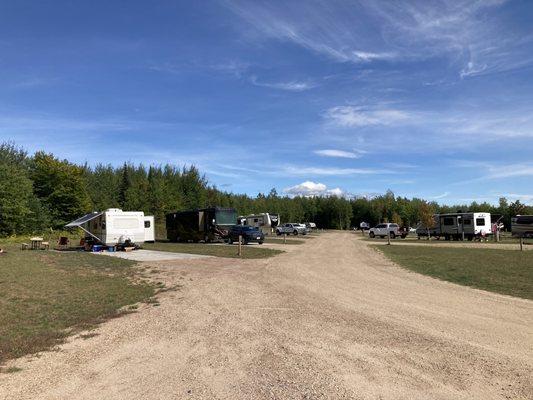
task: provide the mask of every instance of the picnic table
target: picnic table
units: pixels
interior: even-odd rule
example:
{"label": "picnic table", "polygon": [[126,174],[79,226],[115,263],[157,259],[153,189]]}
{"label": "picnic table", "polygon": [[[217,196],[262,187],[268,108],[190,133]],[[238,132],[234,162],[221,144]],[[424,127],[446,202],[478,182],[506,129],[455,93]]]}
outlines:
{"label": "picnic table", "polygon": [[41,247],[42,242],[43,244],[44,239],[41,237],[34,237],[30,238],[31,243],[31,247],[29,247],[33,250],[39,250]]}

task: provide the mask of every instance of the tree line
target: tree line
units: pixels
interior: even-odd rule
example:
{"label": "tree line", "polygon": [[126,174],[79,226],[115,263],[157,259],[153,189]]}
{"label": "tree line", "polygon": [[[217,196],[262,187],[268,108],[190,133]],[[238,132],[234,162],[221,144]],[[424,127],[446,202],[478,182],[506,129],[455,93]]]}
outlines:
{"label": "tree line", "polygon": [[416,198],[397,197],[390,191],[380,196],[349,199],[335,196],[321,197],[291,197],[279,195],[274,188],[267,194],[260,193],[255,197],[223,191],[212,185],[196,167],[179,167],[167,164],[146,166],[126,163],[119,167],[101,164],[94,166],[76,164],[42,151],[30,155],[23,149],[10,142],[0,144],[0,236],[42,232],[52,229],[61,229],[69,222],[91,211],[100,211],[108,208],[141,211],[154,216],[159,224],[164,224],[165,214],[172,211],[213,206],[234,207],[240,215],[264,212],[279,213],[283,222],[315,222],[318,227],[328,229],[349,229],[364,221],[374,225],[380,222],[393,222],[406,226],[414,226],[436,212],[477,211],[503,215],[505,224],[509,226],[511,217],[517,214],[533,213],[533,207],[527,206],[518,201],[509,203],[505,198],[501,198],[497,206],[486,203],[475,203],[446,206]]}

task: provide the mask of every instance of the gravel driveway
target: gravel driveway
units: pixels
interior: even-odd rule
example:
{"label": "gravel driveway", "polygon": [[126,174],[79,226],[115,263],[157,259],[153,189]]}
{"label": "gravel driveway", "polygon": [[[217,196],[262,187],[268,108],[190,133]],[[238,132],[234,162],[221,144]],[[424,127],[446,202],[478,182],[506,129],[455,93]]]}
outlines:
{"label": "gravel driveway", "polygon": [[47,352],[37,357],[15,360],[11,365],[23,368],[21,372],[0,375],[0,399],[103,399],[495,399],[533,399],[533,302],[450,284],[404,270],[394,265],[351,233],[331,232],[298,246],[285,246],[288,252],[267,260],[189,259],[145,263],[150,270],[158,269],[157,279],[177,288],[159,295],[160,306],[144,305],[136,313],[109,321],[96,329],[97,336],[86,339],[74,337],[56,352]]}

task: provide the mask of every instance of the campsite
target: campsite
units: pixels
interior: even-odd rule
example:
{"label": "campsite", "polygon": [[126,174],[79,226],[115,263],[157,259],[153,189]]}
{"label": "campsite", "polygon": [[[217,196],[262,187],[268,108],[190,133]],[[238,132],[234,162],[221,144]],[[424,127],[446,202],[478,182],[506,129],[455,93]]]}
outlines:
{"label": "campsite", "polygon": [[272,0],[44,1],[0,0],[0,400],[533,400],[533,1],[507,0],[365,0]]}
{"label": "campsite", "polygon": [[[328,197],[291,198],[278,196],[274,189],[267,197],[245,198],[211,189],[194,169],[173,172],[170,177],[196,186],[195,197],[181,185],[180,202],[196,208],[156,208],[150,189],[139,197],[147,201],[137,209],[129,208],[135,179],[147,179],[153,189],[152,173],[134,176],[135,167],[128,165],[116,169],[114,208],[103,208],[91,212],[75,199],[37,192],[53,219],[43,213],[38,221],[22,214],[3,221],[5,238],[0,239],[1,340],[0,349],[1,398],[33,399],[35,386],[46,398],[79,396],[79,386],[67,383],[74,380],[84,387],[97,376],[103,391],[84,390],[83,397],[104,399],[111,390],[126,390],[130,398],[144,398],[146,387],[163,385],[167,393],[197,394],[201,399],[224,396],[226,386],[208,382],[208,375],[233,383],[231,393],[246,397],[287,397],[303,393],[320,397],[329,392],[350,398],[360,392],[371,394],[374,380],[395,381],[390,390],[454,397],[473,385],[520,399],[533,389],[532,372],[522,350],[531,321],[533,292],[533,244],[525,215],[530,210],[521,202],[455,206],[475,213],[456,212],[435,203],[401,198],[389,193],[369,200]],[[79,166],[48,156],[48,163],[31,165],[28,177],[36,188],[56,176],[57,169],[71,170],[63,182],[85,188]],[[82,198],[95,206],[107,195],[103,192],[86,191]],[[4,159],[17,155],[32,158],[11,145],[2,145]],[[352,373],[354,366],[364,366],[366,379]],[[479,352],[479,346],[491,348],[490,353]],[[69,203],[68,214],[58,197]],[[337,350],[323,353],[321,345]],[[476,303],[476,308],[465,307],[465,303]],[[110,375],[108,365],[118,366]],[[52,160],[55,170],[46,170]],[[381,357],[376,362],[376,345]],[[408,351],[410,357],[396,357]],[[50,225],[40,230],[38,223]],[[78,181],[69,178],[78,173]]]}

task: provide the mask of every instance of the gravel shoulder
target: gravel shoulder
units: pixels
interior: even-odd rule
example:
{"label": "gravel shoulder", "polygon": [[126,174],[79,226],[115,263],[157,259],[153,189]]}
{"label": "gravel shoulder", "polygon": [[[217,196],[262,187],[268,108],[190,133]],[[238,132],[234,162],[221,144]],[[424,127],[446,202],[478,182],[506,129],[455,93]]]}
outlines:
{"label": "gravel shoulder", "polygon": [[55,351],[12,361],[12,365],[23,369],[19,372],[0,375],[0,399],[368,399],[533,399],[533,302],[459,286],[410,272],[396,266],[370,247],[369,243],[345,232],[324,233],[300,246],[284,246],[285,253],[269,259],[243,260],[214,258],[171,260],[143,263],[154,278],[175,289],[159,294],[159,306],[143,305],[137,312],[105,323],[84,339],[78,335]]}

